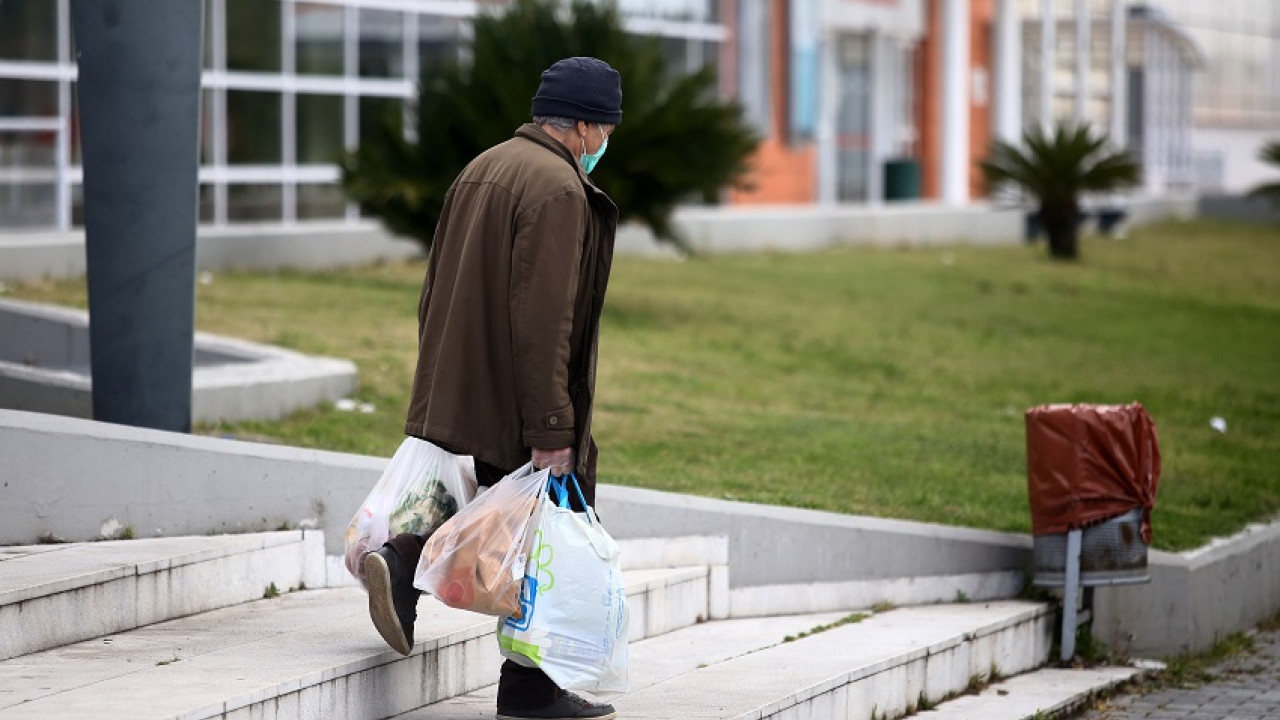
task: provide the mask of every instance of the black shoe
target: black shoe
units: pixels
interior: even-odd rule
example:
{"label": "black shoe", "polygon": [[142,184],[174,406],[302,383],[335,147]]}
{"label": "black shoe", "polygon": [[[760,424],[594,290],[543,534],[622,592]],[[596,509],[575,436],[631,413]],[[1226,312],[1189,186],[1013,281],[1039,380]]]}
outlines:
{"label": "black shoe", "polygon": [[571,692],[562,690],[558,699],[550,705],[530,710],[506,710],[499,708],[496,716],[497,720],[575,720],[579,719],[610,720],[617,717],[615,710],[611,705],[593,703]]}
{"label": "black shoe", "polygon": [[363,570],[368,592],[369,613],[375,627],[381,636],[394,650],[406,656],[411,653],[414,643],[414,625],[416,618],[416,605],[421,592],[412,585],[413,579],[411,573],[391,547],[384,545],[380,550],[366,554],[363,561]]}

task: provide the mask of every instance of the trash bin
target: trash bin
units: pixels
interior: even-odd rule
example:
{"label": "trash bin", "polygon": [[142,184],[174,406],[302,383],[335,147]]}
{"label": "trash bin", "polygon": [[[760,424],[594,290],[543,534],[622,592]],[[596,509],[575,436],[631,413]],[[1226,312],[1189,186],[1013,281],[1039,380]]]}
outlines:
{"label": "trash bin", "polygon": [[1159,478],[1160,460],[1154,424],[1140,402],[1127,405],[1045,405],[1028,410],[1026,416],[1029,497],[1032,517],[1034,585],[1059,588],[1066,583],[1068,532],[1081,529],[1079,580],[1083,586],[1117,585],[1148,582],[1147,551],[1151,538],[1150,513],[1153,507]]}
{"label": "trash bin", "polygon": [[[1083,586],[1100,586],[1144,583],[1150,580],[1147,570],[1147,544],[1141,540],[1141,527],[1144,515],[1143,508],[1137,507],[1127,512],[1083,529],[1082,536],[1079,584]],[[1066,582],[1067,532],[1033,536],[1034,585],[1044,587],[1063,587]]]}
{"label": "trash bin", "polygon": [[920,162],[912,158],[894,158],[886,161],[884,165],[884,198],[887,202],[915,199],[920,197]]}
{"label": "trash bin", "polygon": [[[1091,405],[1049,405],[1028,409],[1026,416],[1029,497],[1032,517],[1034,586],[1063,588],[1060,658],[1065,662],[1073,658],[1078,625],[1091,619],[1092,587],[1149,582],[1147,552],[1151,539],[1150,511],[1153,507],[1161,466],[1153,422],[1139,403],[1121,406]],[[1079,608],[1079,588],[1084,587],[1084,611]]]}

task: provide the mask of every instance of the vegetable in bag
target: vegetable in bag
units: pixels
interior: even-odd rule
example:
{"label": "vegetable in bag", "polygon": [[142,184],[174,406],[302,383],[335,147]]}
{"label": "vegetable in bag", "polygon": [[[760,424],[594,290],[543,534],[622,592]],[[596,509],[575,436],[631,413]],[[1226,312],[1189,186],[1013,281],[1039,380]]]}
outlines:
{"label": "vegetable in bag", "polygon": [[456,456],[422,439],[407,437],[390,461],[376,484],[349,524],[345,536],[344,563],[349,573],[364,584],[362,558],[366,554],[379,548],[392,537],[402,533],[431,534],[474,497],[477,486],[472,459],[468,456]]}
{"label": "vegetable in bag", "polygon": [[478,497],[441,526],[427,542],[415,572],[414,585],[452,607],[493,615],[518,614],[520,587],[524,578],[526,561],[525,546],[536,519],[534,513],[546,487],[549,471],[534,471],[531,464],[526,464]]}

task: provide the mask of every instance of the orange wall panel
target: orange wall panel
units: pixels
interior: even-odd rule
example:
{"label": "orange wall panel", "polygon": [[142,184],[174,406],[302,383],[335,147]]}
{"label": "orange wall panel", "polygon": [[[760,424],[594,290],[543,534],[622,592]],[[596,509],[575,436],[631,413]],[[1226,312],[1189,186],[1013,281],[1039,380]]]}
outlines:
{"label": "orange wall panel", "polygon": [[970,198],[977,199],[986,195],[985,185],[978,162],[985,157],[992,134],[991,130],[994,106],[994,64],[992,31],[995,9],[993,0],[971,0],[971,69],[985,78],[985,100],[980,104],[977,98],[971,98],[970,133],[970,159],[969,172]]}
{"label": "orange wall panel", "polygon": [[754,169],[749,179],[752,190],[730,190],[730,201],[735,204],[809,204],[817,201],[815,160],[815,152],[812,145],[793,149],[773,138],[762,143],[753,158]]}
{"label": "orange wall panel", "polygon": [[918,131],[918,149],[921,165],[921,188],[923,199],[935,199],[939,198],[940,147],[939,141],[941,110],[940,103],[941,57],[941,8],[938,0],[926,0],[926,33],[920,44],[916,62],[917,113],[916,124]]}

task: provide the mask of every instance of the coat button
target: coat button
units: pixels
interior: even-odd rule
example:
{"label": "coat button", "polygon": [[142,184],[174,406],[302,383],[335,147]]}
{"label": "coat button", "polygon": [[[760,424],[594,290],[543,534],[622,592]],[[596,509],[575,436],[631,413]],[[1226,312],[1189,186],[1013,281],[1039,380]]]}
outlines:
{"label": "coat button", "polygon": [[558,417],[554,416],[551,416],[548,421],[549,425],[550,425],[554,426],[558,424]]}

